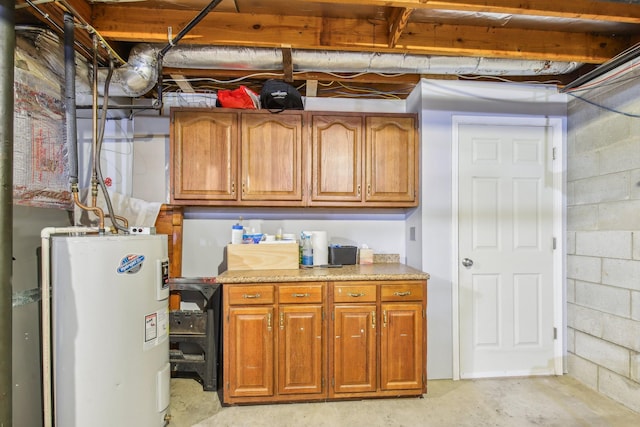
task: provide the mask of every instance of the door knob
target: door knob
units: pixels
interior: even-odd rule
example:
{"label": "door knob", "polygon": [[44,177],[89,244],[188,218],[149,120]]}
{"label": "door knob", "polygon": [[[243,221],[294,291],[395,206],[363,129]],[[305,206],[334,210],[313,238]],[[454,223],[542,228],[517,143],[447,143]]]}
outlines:
{"label": "door knob", "polygon": [[468,258],[463,258],[462,263],[462,265],[466,267],[470,267],[473,266],[473,260],[472,260]]}

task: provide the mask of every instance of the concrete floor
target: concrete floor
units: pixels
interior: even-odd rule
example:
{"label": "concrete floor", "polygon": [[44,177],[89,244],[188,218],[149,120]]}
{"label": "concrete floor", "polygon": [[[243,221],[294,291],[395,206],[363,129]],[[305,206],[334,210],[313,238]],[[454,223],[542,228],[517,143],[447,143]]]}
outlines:
{"label": "concrete floor", "polygon": [[291,427],[324,426],[330,427],[413,426],[497,427],[554,426],[562,427],[587,426],[617,427],[640,426],[640,414],[632,411],[608,398],[595,392],[568,376],[554,377],[513,378],[451,381],[447,380],[433,380],[428,382],[428,393],[422,398],[379,399],[333,402],[222,407],[216,392],[203,392],[201,385],[193,379],[172,379],[171,404],[172,419],[169,427],[215,427],[238,426],[256,427],[265,426]]}

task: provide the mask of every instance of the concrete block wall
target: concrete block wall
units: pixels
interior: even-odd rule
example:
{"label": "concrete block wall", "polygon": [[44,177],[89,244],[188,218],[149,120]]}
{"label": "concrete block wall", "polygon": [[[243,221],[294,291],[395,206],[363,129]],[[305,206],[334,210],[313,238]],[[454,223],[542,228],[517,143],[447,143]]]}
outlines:
{"label": "concrete block wall", "polygon": [[640,413],[640,116],[640,84],[632,80],[577,93],[591,102],[575,98],[570,101],[568,110],[567,167],[567,325],[568,374],[594,389]]}

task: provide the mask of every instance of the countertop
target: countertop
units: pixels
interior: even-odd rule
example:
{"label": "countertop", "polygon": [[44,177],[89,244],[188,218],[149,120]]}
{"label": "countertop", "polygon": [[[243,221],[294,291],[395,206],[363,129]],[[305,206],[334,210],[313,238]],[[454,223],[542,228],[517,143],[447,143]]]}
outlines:
{"label": "countertop", "polygon": [[248,270],[226,271],[216,277],[216,282],[224,284],[247,283],[289,282],[336,281],[389,280],[425,280],[429,279],[429,274],[400,263],[375,263],[367,265],[347,265],[337,268],[322,267],[302,268],[295,270]]}

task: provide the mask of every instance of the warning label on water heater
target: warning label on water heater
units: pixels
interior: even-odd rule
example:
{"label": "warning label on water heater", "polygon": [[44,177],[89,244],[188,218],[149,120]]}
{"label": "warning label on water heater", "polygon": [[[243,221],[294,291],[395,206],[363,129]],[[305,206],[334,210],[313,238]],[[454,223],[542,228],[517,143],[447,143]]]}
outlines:
{"label": "warning label on water heater", "polygon": [[145,316],[145,342],[148,342],[157,338],[158,327],[157,326],[157,312],[149,315]]}
{"label": "warning label on water heater", "polygon": [[144,322],[144,337],[143,350],[148,350],[164,342],[168,337],[168,308],[156,312],[145,315]]}

